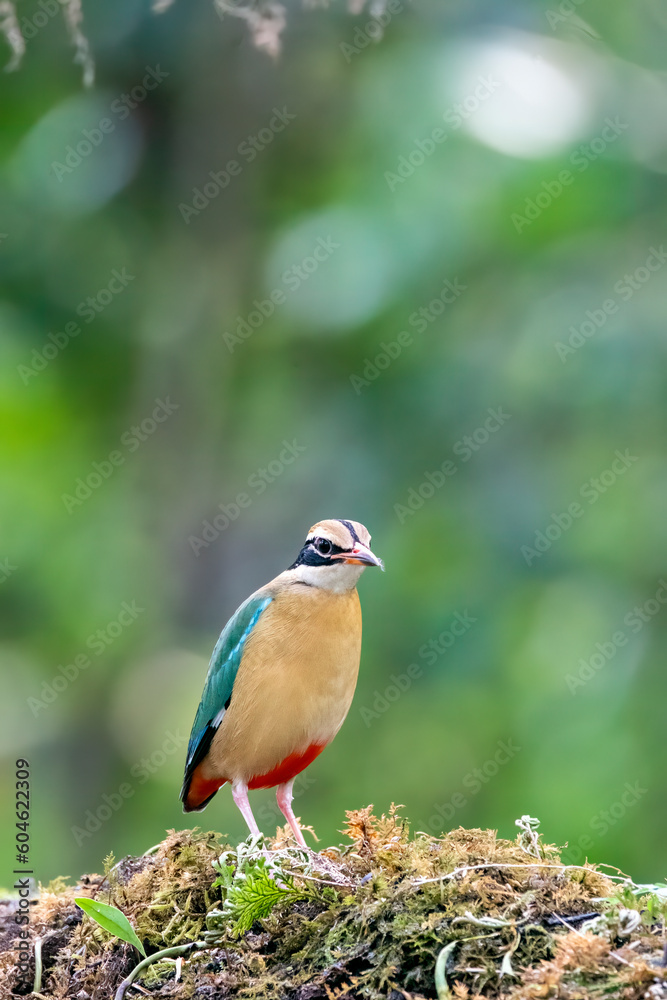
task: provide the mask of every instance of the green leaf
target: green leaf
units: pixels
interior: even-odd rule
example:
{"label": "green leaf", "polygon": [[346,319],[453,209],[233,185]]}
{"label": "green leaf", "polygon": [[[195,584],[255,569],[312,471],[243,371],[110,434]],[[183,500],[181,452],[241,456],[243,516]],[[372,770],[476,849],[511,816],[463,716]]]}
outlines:
{"label": "green leaf", "polygon": [[83,911],[104,929],[122,940],[133,945],[146,958],[146,953],[142,944],[126,917],[119,909],[111,905],[85,897],[77,897],[74,901]]}
{"label": "green leaf", "polygon": [[236,870],[233,865],[225,864],[222,859],[226,855],[223,855],[219,861],[212,861],[212,867],[218,872],[218,876],[212,884],[212,888],[222,887],[227,890],[232,887]]}
{"label": "green leaf", "polygon": [[250,929],[256,920],[268,916],[276,904],[303,898],[303,894],[290,885],[284,888],[278,885],[266,872],[262,867],[257,867],[254,871],[250,871],[232,887],[228,890],[223,909],[233,920],[236,933],[241,934]]}
{"label": "green leaf", "polygon": [[436,963],[435,970],[435,984],[438,1000],[450,1000],[452,994],[447,982],[446,969],[449,958],[459,943],[459,939],[455,939],[443,947],[439,953]]}

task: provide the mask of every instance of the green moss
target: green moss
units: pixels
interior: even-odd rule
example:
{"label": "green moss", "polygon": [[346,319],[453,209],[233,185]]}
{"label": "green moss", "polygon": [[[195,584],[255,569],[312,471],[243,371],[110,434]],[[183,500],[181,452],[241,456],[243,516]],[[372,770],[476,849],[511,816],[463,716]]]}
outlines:
{"label": "green moss", "polygon": [[[541,843],[534,819],[514,841],[498,839],[495,831],[457,829],[441,838],[410,834],[396,810],[377,818],[370,808],[348,814],[346,843],[312,855],[289,845],[285,830],[265,845],[249,839],[234,851],[210,833],[171,831],[155,852],[141,858],[108,859],[105,877],[88,877],[88,892],[122,908],[149,952],[189,942],[201,941],[203,950],[188,953],[177,969],[174,961],[158,961],[142,974],[141,984],[156,997],[190,998],[205,986],[212,995],[254,1000],[313,1000],[346,996],[372,999],[436,998],[435,968],[439,956],[438,988],[442,997],[495,997],[512,1000],[547,997],[581,1000],[610,996],[638,1000],[663,973],[659,963],[666,910],[660,887],[639,888],[612,879],[591,866],[580,869],[562,865],[557,848]],[[136,960],[128,949],[89,923],[76,924],[45,974],[44,997],[110,996]],[[58,894],[45,894],[35,913],[42,908],[44,925],[69,911],[71,893],[60,885]],[[566,919],[596,913],[571,931]]]}

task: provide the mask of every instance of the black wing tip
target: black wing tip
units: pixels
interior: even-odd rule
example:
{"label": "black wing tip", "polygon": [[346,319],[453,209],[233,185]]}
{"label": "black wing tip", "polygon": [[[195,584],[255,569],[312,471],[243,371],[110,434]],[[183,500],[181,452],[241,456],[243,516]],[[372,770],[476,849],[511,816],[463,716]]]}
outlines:
{"label": "black wing tip", "polygon": [[205,800],[201,803],[195,806],[191,806],[184,802],[183,803],[183,812],[187,814],[187,813],[198,812],[202,812],[210,802],[217,792],[218,791],[214,792]]}
{"label": "black wing tip", "polygon": [[179,798],[183,806],[183,812],[189,812],[193,810],[187,804],[187,798],[189,790],[191,775],[186,773],[181,789],[179,793]]}
{"label": "black wing tip", "polygon": [[202,812],[217,792],[217,788],[207,799],[196,805],[190,805],[187,800],[191,781],[191,774],[187,774],[180,792],[179,797],[182,804],[183,812],[187,814],[193,812]]}
{"label": "black wing tip", "polygon": [[193,776],[198,765],[207,755],[214,735],[217,729],[209,722],[198,742],[194,747],[190,746],[188,754],[183,782],[179,796],[183,806],[183,813],[196,812],[201,812],[216,794],[217,789],[202,802],[195,805],[189,805],[187,801]]}
{"label": "black wing tip", "polygon": [[185,802],[183,802],[182,811],[186,814],[196,812],[200,812],[204,808],[203,805],[196,806],[190,806]]}
{"label": "black wing tip", "polygon": [[193,746],[192,738],[188,750],[188,754],[183,782],[179,795],[180,800],[183,804],[183,812],[201,811],[213,796],[215,792],[201,804],[194,807],[187,804],[187,800],[193,775],[196,768],[208,753],[213,737],[216,731],[209,722],[197,743]]}

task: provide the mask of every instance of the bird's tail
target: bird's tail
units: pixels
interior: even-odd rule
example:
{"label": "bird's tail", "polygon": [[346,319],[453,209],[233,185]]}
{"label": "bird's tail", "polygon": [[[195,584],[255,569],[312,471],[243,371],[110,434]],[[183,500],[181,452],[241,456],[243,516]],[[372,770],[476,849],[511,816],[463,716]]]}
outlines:
{"label": "bird's tail", "polygon": [[184,812],[202,811],[215,794],[218,789],[224,785],[227,779],[205,779],[200,772],[200,768],[196,767],[192,772],[186,775],[180,794]]}

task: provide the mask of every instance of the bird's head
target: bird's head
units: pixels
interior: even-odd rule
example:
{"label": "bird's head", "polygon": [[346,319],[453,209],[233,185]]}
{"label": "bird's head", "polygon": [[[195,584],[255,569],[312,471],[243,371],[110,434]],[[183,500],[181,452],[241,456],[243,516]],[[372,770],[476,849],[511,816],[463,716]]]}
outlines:
{"label": "bird's head", "polygon": [[304,544],[296,560],[289,569],[300,583],[340,592],[353,589],[366,566],[376,566],[384,570],[383,561],[370,550],[371,537],[366,527],[358,522],[342,519],[327,519],[319,522],[310,528]]}

